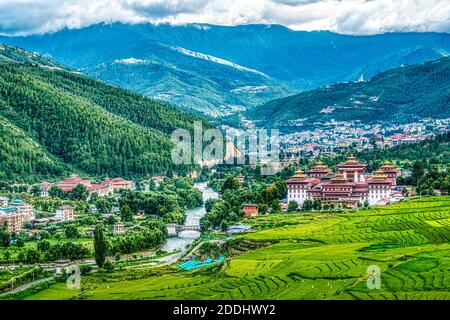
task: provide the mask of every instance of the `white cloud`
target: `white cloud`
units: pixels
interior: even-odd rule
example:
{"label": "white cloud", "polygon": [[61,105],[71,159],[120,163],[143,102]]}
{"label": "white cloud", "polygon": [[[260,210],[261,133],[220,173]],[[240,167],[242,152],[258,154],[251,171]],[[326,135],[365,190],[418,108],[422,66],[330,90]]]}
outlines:
{"label": "white cloud", "polygon": [[349,34],[371,34],[394,31],[435,31],[450,32],[450,1],[445,0],[275,0],[76,0],[0,0],[0,34],[19,34],[42,33],[56,31],[66,27],[77,28],[101,22],[115,22],[134,23],[147,22],[158,23],[167,22],[176,24],[191,23],[206,23],[228,25],[255,23],[273,23],[282,24],[296,30],[328,30]]}

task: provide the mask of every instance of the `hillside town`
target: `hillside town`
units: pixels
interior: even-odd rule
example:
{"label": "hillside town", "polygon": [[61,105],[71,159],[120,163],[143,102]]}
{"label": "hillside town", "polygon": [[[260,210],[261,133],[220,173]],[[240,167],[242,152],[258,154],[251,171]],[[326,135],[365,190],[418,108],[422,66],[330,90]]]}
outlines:
{"label": "hillside town", "polygon": [[357,151],[372,149],[375,147],[381,148],[394,146],[402,144],[411,144],[419,142],[450,130],[450,119],[422,119],[416,122],[389,126],[384,123],[368,124],[364,124],[359,121],[332,121],[325,123],[319,123],[315,124],[314,129],[294,132],[281,135],[281,144],[285,152],[293,154],[300,153],[311,153],[314,155],[334,155],[338,154],[340,150],[351,147],[355,147]]}

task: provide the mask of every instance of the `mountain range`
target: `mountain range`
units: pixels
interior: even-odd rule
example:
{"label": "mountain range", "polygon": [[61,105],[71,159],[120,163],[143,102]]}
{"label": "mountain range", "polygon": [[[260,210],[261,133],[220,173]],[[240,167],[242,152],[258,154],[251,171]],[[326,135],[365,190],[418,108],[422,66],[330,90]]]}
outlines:
{"label": "mountain range", "polygon": [[450,58],[448,57],[417,65],[406,66],[380,73],[367,82],[363,81],[344,83],[326,86],[322,88],[271,101],[261,106],[253,108],[244,113],[244,117],[255,121],[258,126],[279,128],[285,131],[300,131],[299,127],[308,128],[331,121],[359,121],[363,123],[383,122],[388,123],[409,123],[422,118],[450,118]]}
{"label": "mountain range", "polygon": [[217,117],[244,110],[274,99],[332,84],[357,80],[362,74],[367,80],[382,72],[404,65],[418,64],[448,56],[450,51],[450,35],[443,33],[394,33],[369,36],[354,36],[325,32],[309,32],[295,31],[279,25],[259,25],[219,26],[204,24],[171,25],[137,24],[132,25],[115,23],[111,24],[98,24],[78,29],[65,29],[54,33],[23,37],[0,37],[0,42],[18,46],[47,55],[61,63],[86,74],[155,98],[170,101],[187,110],[203,113]]}
{"label": "mountain range", "polygon": [[175,168],[171,161],[171,152],[173,145],[169,135],[177,128],[192,128],[194,122],[200,118],[179,111],[166,103],[147,98],[135,93],[91,79],[75,71],[37,54],[0,44],[0,130],[2,139],[0,141],[0,180],[33,181],[56,178],[74,172],[95,177],[116,176],[141,177],[151,174],[165,174],[169,168],[184,173],[189,167]]}

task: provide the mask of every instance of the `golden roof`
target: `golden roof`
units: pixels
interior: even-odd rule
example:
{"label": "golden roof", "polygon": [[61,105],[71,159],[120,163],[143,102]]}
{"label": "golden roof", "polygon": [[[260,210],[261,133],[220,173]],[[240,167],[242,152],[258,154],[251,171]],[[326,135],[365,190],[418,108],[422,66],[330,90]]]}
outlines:
{"label": "golden roof", "polygon": [[357,158],[352,155],[350,155],[347,160],[347,163],[353,163],[351,164],[355,163],[358,163]]}
{"label": "golden roof", "polygon": [[329,180],[334,181],[340,181],[347,182],[348,180],[348,178],[344,178],[342,174],[338,174],[333,178]]}
{"label": "golden roof", "polygon": [[294,176],[292,177],[295,178],[303,178],[307,177],[302,170],[297,170]]}
{"label": "golden roof", "polygon": [[374,175],[372,177],[373,179],[378,180],[383,180],[388,178],[388,175],[384,174],[382,171],[378,170],[379,171],[376,171]]}
{"label": "golden roof", "polygon": [[333,181],[348,181],[348,179],[343,177],[336,177],[329,180]]}
{"label": "golden roof", "polygon": [[325,165],[324,164],[322,161],[318,161],[315,167],[313,168],[318,169],[327,169],[327,166]]}

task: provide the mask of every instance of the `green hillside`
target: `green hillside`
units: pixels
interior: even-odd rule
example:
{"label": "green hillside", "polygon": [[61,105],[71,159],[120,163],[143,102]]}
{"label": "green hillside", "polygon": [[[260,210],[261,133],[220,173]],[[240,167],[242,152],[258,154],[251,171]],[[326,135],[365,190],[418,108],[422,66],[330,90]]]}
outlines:
{"label": "green hillside", "polygon": [[[57,283],[27,298],[32,299],[218,299],[228,300],[303,299],[339,299],[378,300],[431,299],[444,300],[450,298],[450,197],[430,197],[414,199],[395,205],[341,214],[318,213],[298,214],[278,214],[249,219],[245,223],[253,225],[256,232],[240,237],[228,243],[232,257],[221,266],[186,272],[178,268],[142,269],[122,270],[106,275],[95,274],[83,277],[81,290],[69,290],[64,283]],[[381,273],[381,289],[370,290],[366,284],[368,267],[379,266]]]}
{"label": "green hillside", "polygon": [[0,180],[20,180],[31,173],[37,178],[43,179],[51,177],[60,176],[68,169],[66,165],[56,159],[41,146],[32,139],[22,130],[4,118],[0,116]]}
{"label": "green hillside", "polygon": [[[191,127],[197,118],[180,112],[170,106],[83,76],[69,70],[51,65],[48,59],[32,55],[33,59],[27,59],[28,52],[2,46],[0,64],[0,114],[3,124],[2,129],[6,137],[14,135],[12,128],[20,132],[22,141],[3,141],[1,153],[17,156],[14,165],[8,165],[13,160],[8,157],[1,158],[0,165],[5,171],[1,175],[12,179],[32,181],[43,175],[60,176],[68,166],[90,175],[129,176],[139,176],[155,173],[162,173],[171,166],[170,153],[172,146],[169,135],[174,129]],[[30,158],[39,153],[47,155],[40,160],[46,164],[41,168],[42,172],[36,171],[33,165],[27,164],[27,157],[22,155],[29,153]],[[7,147],[15,142],[14,151]]]}
{"label": "green hillside", "polygon": [[[240,69],[212,61],[185,55],[169,47],[158,48],[152,55],[145,56],[140,59],[131,58],[125,59],[119,59],[82,69],[82,72],[88,75],[139,93],[149,97],[153,97],[167,101],[192,112],[200,111],[207,115],[216,117],[231,112],[234,105],[243,108],[257,105],[273,99],[293,94],[295,90],[289,89],[268,76],[255,72]],[[156,50],[145,50],[151,52]]]}
{"label": "green hillside", "polygon": [[420,65],[403,67],[379,74],[367,82],[355,82],[338,84],[273,101],[248,111],[245,116],[256,121],[260,126],[277,127],[288,130],[294,126],[294,122],[302,122],[304,127],[312,126],[316,122],[326,122],[334,119],[338,121],[353,121],[358,120],[364,123],[370,123],[375,121],[408,122],[422,117],[445,118],[450,117],[450,58],[442,58],[442,59]]}

